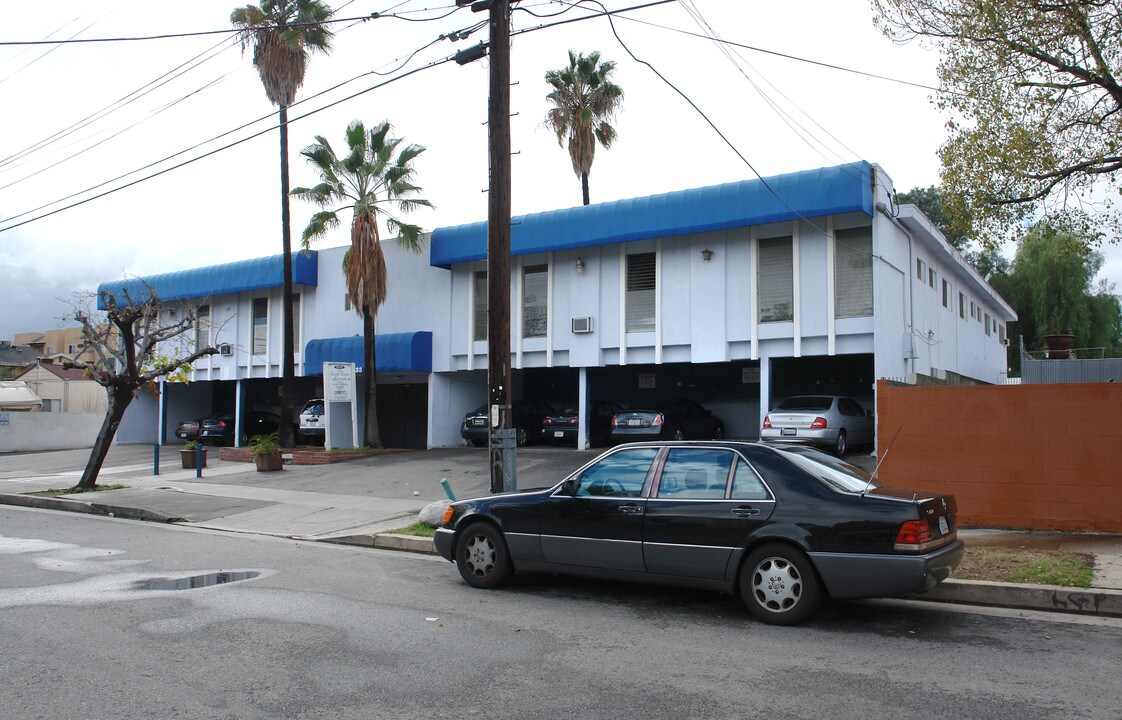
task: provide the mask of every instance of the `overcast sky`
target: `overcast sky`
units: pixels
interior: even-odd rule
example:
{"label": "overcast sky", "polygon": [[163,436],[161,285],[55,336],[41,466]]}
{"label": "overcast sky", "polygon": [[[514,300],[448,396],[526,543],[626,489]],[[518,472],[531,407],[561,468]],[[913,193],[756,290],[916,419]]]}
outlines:
{"label": "overcast sky", "polygon": [[[203,36],[130,42],[0,47],[0,338],[59,326],[70,294],[125,275],[146,275],[267,255],[280,252],[278,138],[274,114],[250,60],[229,36]],[[597,51],[618,64],[615,80],[626,91],[616,146],[598,150],[589,181],[593,203],[751,178],[863,159],[882,165],[900,191],[938,183],[937,148],[944,138],[944,120],[930,102],[932,91],[759,52],[765,50],[929,86],[937,84],[935,51],[894,44],[876,32],[867,0],[740,1],[695,0],[632,11],[614,22],[623,43],[685,93],[748,161],[750,168],[676,91],[626,52],[603,17],[536,30],[541,25],[591,14],[588,4],[551,19],[517,11],[512,18],[512,86],[513,212],[517,214],[580,205],[580,186],[565,152],[542,123],[546,112],[544,72],[567,64],[566,50]],[[451,0],[357,0],[333,3],[342,18],[384,14],[364,22],[339,23],[332,54],[312,57],[299,104],[289,110],[292,185],[310,185],[317,180],[298,153],[319,134],[341,149],[347,122],[390,120],[399,136],[428,148],[416,163],[418,183],[436,207],[411,216],[426,229],[487,219],[487,61],[437,66],[371,90],[376,85],[448,56],[487,37],[485,28],[456,43],[437,39],[485,20],[486,13],[452,12]],[[7,6],[0,41],[151,36],[227,29],[233,1],[206,0],[178,3],[149,0],[49,0]],[[85,204],[36,220],[40,215],[216,150],[213,155]],[[1109,246],[1104,276],[1122,286],[1122,252]],[[526,0],[519,6],[542,16],[566,11],[567,3]],[[293,200],[293,235],[297,239],[313,208]],[[729,58],[708,38],[700,21],[731,43]],[[341,228],[323,247],[346,243],[346,230]],[[604,0],[611,9],[641,4]],[[262,133],[227,150],[220,147]]]}

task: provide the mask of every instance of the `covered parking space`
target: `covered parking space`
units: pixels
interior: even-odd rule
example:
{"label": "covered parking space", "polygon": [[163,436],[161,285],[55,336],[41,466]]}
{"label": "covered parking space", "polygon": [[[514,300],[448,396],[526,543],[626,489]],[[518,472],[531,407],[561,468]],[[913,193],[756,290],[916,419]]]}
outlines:
{"label": "covered parking space", "polygon": [[851,397],[868,410],[875,410],[875,398],[874,387],[875,379],[874,356],[870,353],[848,355],[791,357],[778,357],[769,359],[768,381],[762,389],[767,394],[761,398],[765,404],[765,412],[772,409],[780,402],[789,397],[800,395],[839,395]]}

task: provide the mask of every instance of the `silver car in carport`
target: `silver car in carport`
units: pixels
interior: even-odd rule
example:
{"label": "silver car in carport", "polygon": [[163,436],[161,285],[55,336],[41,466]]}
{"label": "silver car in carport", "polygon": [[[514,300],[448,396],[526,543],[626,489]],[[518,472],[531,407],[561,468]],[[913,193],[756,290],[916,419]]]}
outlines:
{"label": "silver car in carport", "polygon": [[849,397],[830,395],[802,395],[785,399],[766,415],[761,430],[761,440],[772,442],[808,444],[829,449],[840,457],[850,446],[871,445],[874,437],[874,420],[871,411],[867,411],[856,401]]}

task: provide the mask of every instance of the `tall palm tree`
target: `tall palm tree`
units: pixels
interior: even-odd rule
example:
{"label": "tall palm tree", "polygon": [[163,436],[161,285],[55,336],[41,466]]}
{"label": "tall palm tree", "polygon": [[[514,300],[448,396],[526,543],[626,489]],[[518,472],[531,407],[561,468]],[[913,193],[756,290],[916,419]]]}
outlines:
{"label": "tall palm tree", "polygon": [[421,226],[405,222],[392,212],[391,207],[403,213],[422,207],[432,207],[431,202],[415,197],[422,189],[413,184],[415,170],[412,163],[426,148],[411,143],[398,151],[403,139],[390,137],[391,125],[384,121],[368,131],[361,121],[355,120],[346,129],[347,154],[339,159],[325,138],[318,136],[301,153],[319,173],[321,181],[316,187],[292,189],[292,196],[312,202],[323,209],[313,215],[302,234],[304,249],[340,224],[338,212],[352,209],[351,246],[344,259],[344,274],[352,306],[363,319],[365,415],[364,445],[379,448],[381,442],[377,416],[375,334],[375,317],[387,294],[387,273],[378,224],[380,217],[399,245],[415,253],[422,252],[424,240]]}
{"label": "tall palm tree", "polygon": [[230,22],[241,30],[238,37],[244,51],[249,46],[254,47],[253,64],[257,68],[268,99],[279,108],[283,274],[283,365],[282,374],[280,440],[283,446],[291,447],[293,443],[294,392],[295,388],[293,300],[289,192],[287,112],[304,80],[309,55],[314,52],[329,52],[332,33],[323,23],[331,18],[332,8],[319,0],[262,0],[260,6],[252,5],[237,8],[231,13]]}
{"label": "tall palm tree", "polygon": [[622,105],[623,93],[621,88],[609,79],[617,64],[612,61],[601,61],[599,52],[576,55],[569,50],[569,67],[559,70],[546,71],[545,80],[553,89],[546,97],[552,106],[547,114],[546,125],[556,132],[559,146],[567,142],[574,173],[581,179],[584,205],[589,205],[588,176],[592,165],[597,141],[607,149],[616,138],[616,131],[610,123]]}

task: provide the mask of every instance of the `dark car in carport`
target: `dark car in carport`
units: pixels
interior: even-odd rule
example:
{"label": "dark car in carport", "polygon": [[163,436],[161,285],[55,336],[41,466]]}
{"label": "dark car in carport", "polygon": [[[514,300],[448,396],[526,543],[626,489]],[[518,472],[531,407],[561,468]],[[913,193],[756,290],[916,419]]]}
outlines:
{"label": "dark car in carport", "polygon": [[755,618],[784,626],[806,618],[822,598],[843,599],[896,596],[921,592],[948,578],[961,559],[965,546],[956,533],[957,508],[954,496],[884,486],[860,469],[809,447],[736,442],[662,442],[629,444],[614,448],[546,489],[462,500],[451,505],[433,539],[440,556],[455,563],[465,583],[478,588],[498,588],[516,572],[564,573],[610,579],[660,583],[737,593]]}
{"label": "dark car in carport", "polygon": [[[514,401],[512,411],[512,425],[516,432],[517,446],[524,446],[532,442],[541,442],[543,422],[547,416],[556,414],[556,410],[547,403],[539,401]],[[488,405],[482,405],[464,416],[461,427],[461,437],[476,447],[481,447],[487,444],[490,431],[490,414]]]}
{"label": "dark car in carport", "polygon": [[[200,443],[234,444],[236,421],[234,413],[223,413],[209,416],[199,421],[198,438]],[[280,416],[274,413],[263,411],[247,411],[243,418],[241,438],[243,442],[247,439],[257,435],[269,434],[279,429]]]}
{"label": "dark car in carport", "polygon": [[[542,432],[543,440],[556,444],[576,444],[579,427],[579,409],[576,404],[564,406],[559,413],[544,418]],[[593,401],[590,405],[588,416],[588,435],[591,446],[598,447],[610,444],[612,418],[624,409],[616,403],[605,401]]]}
{"label": "dark car in carport", "polygon": [[611,442],[616,443],[639,441],[664,440],[722,439],[724,435],[724,423],[696,401],[688,398],[657,398],[632,403],[622,412],[616,414],[611,423]]}

